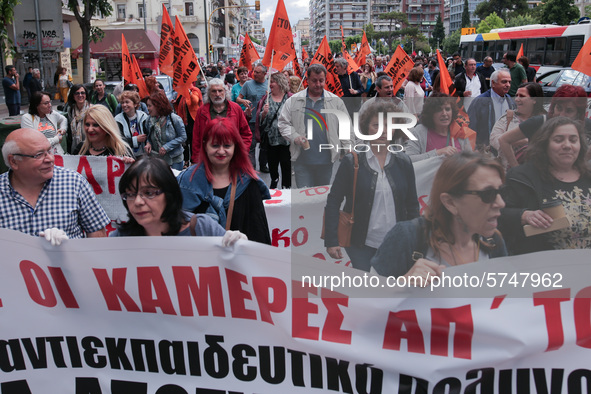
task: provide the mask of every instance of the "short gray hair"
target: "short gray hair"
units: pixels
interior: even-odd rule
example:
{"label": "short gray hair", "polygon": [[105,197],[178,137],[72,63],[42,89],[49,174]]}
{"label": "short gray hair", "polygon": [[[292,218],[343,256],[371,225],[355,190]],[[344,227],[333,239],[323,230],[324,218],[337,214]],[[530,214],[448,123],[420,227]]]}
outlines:
{"label": "short gray hair", "polygon": [[226,93],[226,100],[229,101],[231,100],[231,96],[229,91],[226,89],[224,81],[223,81],[219,78],[214,78],[209,81],[203,98],[204,104],[206,104],[210,103],[209,93],[212,85],[221,85],[224,89]]}
{"label": "short gray hair", "polygon": [[382,84],[384,80],[391,82],[392,82],[392,78],[388,75],[382,75],[378,77],[375,82],[376,87],[377,87],[381,89],[382,88]]}
{"label": "short gray hair", "polygon": [[500,69],[495,71],[491,74],[490,81],[498,82],[498,80],[500,73],[506,73],[510,75],[510,73],[508,69]]}
{"label": "short gray hair", "polygon": [[5,163],[8,168],[11,168],[8,157],[10,155],[21,153],[20,147],[18,145],[16,141],[12,140],[12,141],[5,142],[3,146],[2,147],[2,152],[3,158]]}
{"label": "short gray hair", "polygon": [[326,68],[321,64],[317,63],[308,66],[307,71],[306,69],[306,74],[309,79],[310,76],[312,72],[316,74],[323,73],[325,77],[327,73],[327,72]]}
{"label": "short gray hair", "polygon": [[260,62],[253,64],[253,70],[254,72],[254,68],[259,67],[261,67],[262,68],[264,73],[267,73],[268,69],[267,67]]}
{"label": "short gray hair", "polygon": [[343,67],[346,68],[347,68],[348,63],[346,59],[342,58],[338,58],[334,60],[335,65],[338,64]]}

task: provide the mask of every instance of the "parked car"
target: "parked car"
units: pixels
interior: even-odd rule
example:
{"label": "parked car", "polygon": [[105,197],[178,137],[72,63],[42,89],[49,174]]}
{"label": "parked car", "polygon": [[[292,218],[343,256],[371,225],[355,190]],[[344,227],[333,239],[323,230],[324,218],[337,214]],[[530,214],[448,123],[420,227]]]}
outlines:
{"label": "parked car", "polygon": [[591,97],[591,77],[584,74],[571,68],[567,68],[565,69],[559,69],[550,71],[541,75],[537,78],[537,82],[541,85],[545,97],[553,97],[557,89],[564,84],[570,84],[583,87],[587,93],[587,95]]}
{"label": "parked car", "polygon": [[173,80],[170,76],[164,74],[155,76],[158,82],[162,85],[163,89],[164,90],[169,101],[173,102],[177,97],[178,93],[174,90],[173,89]]}

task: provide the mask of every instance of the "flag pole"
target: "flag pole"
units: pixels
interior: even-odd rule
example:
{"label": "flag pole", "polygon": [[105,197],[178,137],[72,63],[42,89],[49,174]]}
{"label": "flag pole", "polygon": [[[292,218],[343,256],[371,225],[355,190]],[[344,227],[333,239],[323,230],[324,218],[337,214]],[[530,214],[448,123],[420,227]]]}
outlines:
{"label": "flag pole", "polygon": [[298,86],[298,90],[299,92],[301,88],[303,84],[303,83],[307,76],[307,74],[305,74],[300,83],[299,88]]}
{"label": "flag pole", "polygon": [[268,72],[269,76],[268,80],[267,93],[266,104],[270,103],[269,102],[270,90],[270,75],[273,65],[274,52],[275,52],[273,48],[271,58],[271,63]]}

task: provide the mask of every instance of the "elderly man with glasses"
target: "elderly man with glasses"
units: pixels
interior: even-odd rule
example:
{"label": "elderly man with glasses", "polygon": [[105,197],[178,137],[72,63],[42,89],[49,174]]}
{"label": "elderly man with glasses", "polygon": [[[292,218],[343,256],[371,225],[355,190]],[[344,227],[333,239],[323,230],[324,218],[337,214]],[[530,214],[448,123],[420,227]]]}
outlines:
{"label": "elderly man with glasses", "polygon": [[34,129],[16,129],[9,134],[2,148],[3,157],[10,170],[0,175],[0,228],[6,228],[37,236],[43,236],[54,245],[59,245],[62,240],[70,238],[97,237],[106,237],[105,227],[111,222],[100,205],[90,184],[77,172],[54,166],[54,158],[49,141],[43,134]]}

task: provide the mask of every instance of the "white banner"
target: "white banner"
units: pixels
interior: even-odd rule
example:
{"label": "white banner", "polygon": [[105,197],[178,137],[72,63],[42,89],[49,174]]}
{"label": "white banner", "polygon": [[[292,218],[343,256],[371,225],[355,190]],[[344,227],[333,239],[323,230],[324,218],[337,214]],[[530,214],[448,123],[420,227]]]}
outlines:
{"label": "white banner", "polygon": [[[473,278],[485,280],[478,297],[438,288],[412,289],[388,288],[384,279],[308,257],[293,255],[283,249],[241,240],[234,250],[222,249],[218,237],[152,237],[67,240],[59,247],[52,247],[44,240],[8,230],[0,230],[0,248],[3,252],[3,271],[0,277],[0,389],[2,394],[43,393],[280,393],[338,392],[349,393],[581,393],[590,391],[591,321],[591,287],[588,283],[589,251],[557,251],[472,264],[443,271],[478,288]],[[348,278],[353,285],[330,290],[330,283]],[[323,278],[330,279],[324,287],[302,286],[302,280],[315,283]],[[551,275],[536,285],[534,273]],[[294,268],[313,279],[293,276]]]}

